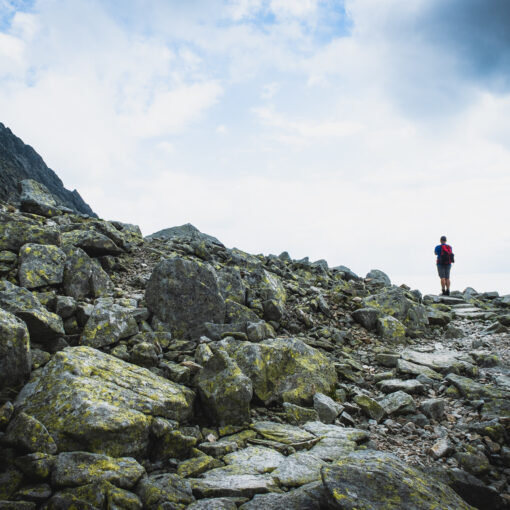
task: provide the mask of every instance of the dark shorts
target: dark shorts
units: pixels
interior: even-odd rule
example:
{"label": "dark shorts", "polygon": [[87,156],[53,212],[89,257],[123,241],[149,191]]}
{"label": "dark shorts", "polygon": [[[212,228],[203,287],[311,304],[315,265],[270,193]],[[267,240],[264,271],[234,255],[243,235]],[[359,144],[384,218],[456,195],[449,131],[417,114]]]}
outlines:
{"label": "dark shorts", "polygon": [[437,264],[437,268],[438,272],[440,278],[445,279],[449,279],[450,275],[451,265],[445,265]]}

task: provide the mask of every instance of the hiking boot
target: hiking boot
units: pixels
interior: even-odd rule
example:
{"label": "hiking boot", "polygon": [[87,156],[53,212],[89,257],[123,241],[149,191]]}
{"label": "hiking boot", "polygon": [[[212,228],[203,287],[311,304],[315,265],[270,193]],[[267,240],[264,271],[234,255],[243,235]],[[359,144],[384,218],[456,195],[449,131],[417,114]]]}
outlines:
{"label": "hiking boot", "polygon": [[449,289],[445,291],[445,295],[448,296],[450,296],[450,290]]}
{"label": "hiking boot", "polygon": [[443,289],[441,295],[444,295],[442,296],[446,295],[446,290]]}

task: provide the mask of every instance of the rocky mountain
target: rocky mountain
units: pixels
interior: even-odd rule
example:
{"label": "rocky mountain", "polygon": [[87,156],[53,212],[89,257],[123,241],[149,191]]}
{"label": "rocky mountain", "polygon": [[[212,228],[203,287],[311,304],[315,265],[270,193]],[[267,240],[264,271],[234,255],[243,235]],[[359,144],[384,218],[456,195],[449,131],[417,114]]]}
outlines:
{"label": "rocky mountain", "polygon": [[28,180],[21,204],[0,207],[0,509],[69,509],[310,510],[343,509],[455,510],[508,508],[510,500],[510,297],[467,289],[448,296],[422,296],[419,291],[394,286],[382,271],[372,270],[364,279],[345,267],[330,268],[325,261],[294,260],[287,254],[262,256],[227,248],[219,241],[186,224],[144,240],[137,226],[89,217],[56,207],[47,188]]}
{"label": "rocky mountain", "polygon": [[51,193],[57,203],[80,213],[95,216],[93,211],[76,190],[70,191],[66,189],[57,174],[46,165],[40,155],[30,146],[25,144],[21,139],[14,135],[10,129],[0,123],[0,200],[7,201],[18,201],[20,193],[20,188],[19,184],[22,180],[31,179],[44,185]]}

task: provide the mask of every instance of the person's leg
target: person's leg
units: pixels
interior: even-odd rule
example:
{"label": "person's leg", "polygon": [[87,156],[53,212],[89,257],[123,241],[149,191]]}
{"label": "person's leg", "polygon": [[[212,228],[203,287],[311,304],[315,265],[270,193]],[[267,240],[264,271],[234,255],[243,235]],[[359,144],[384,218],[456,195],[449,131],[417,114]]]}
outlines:
{"label": "person's leg", "polygon": [[450,274],[451,266],[447,266],[446,275],[445,273],[446,279],[445,277],[446,293],[448,295],[450,295]]}
{"label": "person's leg", "polygon": [[441,283],[442,293],[444,294],[446,290],[446,284],[447,280],[445,278],[441,278]]}

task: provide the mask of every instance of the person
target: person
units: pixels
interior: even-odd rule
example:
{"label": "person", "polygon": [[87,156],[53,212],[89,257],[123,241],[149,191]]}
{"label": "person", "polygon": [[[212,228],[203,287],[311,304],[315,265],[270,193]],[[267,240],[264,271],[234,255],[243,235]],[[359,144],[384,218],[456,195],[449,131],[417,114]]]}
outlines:
{"label": "person", "polygon": [[452,251],[452,247],[446,243],[447,239],[446,236],[441,236],[440,241],[440,245],[436,246],[434,252],[437,257],[437,268],[440,279],[441,279],[442,295],[450,296],[450,276],[451,264],[454,263],[454,255]]}

